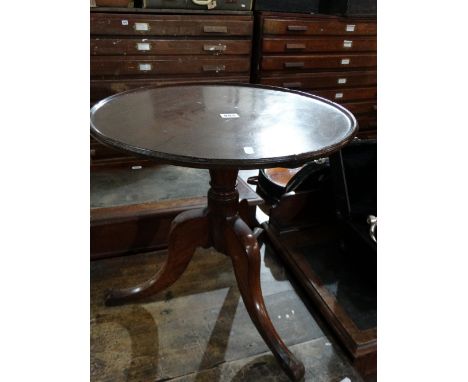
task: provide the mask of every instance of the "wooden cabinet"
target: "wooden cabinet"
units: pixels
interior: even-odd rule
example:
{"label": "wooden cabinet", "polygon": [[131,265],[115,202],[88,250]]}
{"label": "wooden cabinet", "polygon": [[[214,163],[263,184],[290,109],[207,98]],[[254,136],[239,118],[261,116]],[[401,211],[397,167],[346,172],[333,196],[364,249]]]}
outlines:
{"label": "wooden cabinet", "polygon": [[[110,95],[138,87],[180,83],[213,82],[250,82],[253,23],[252,12],[190,11],[180,11],[130,9],[120,12],[99,8],[91,10],[90,69],[91,75],[90,100],[93,104]],[[92,168],[123,163],[137,163],[136,159],[106,147],[92,139],[91,148]]]}
{"label": "wooden cabinet", "polygon": [[253,82],[274,86],[279,86],[301,90],[327,98],[348,108],[356,117],[360,126],[359,135],[363,137],[376,137],[377,83],[377,26],[375,18],[354,18],[319,15],[312,15],[263,12],[258,15],[257,24],[258,36],[256,36],[255,61],[253,69]]}

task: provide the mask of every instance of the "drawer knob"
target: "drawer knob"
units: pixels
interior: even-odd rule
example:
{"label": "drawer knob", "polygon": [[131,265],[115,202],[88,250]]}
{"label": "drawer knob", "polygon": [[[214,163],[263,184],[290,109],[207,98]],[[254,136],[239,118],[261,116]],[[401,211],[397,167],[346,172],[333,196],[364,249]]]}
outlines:
{"label": "drawer knob", "polygon": [[217,44],[219,45],[210,44],[206,44],[203,46],[203,50],[205,51],[214,52],[222,52],[226,50],[227,46],[225,45]]}
{"label": "drawer knob", "polygon": [[134,27],[135,31],[149,31],[150,29],[149,23],[145,23],[138,22],[134,23]]}
{"label": "drawer knob", "polygon": [[225,71],[225,65],[203,65],[202,69],[204,73],[205,72],[214,72],[219,73],[217,72]]}
{"label": "drawer knob", "polygon": [[291,43],[287,43],[286,45],[286,49],[291,50],[299,50],[307,48],[305,44]]}
{"label": "drawer knob", "polygon": [[151,49],[151,45],[150,43],[146,43],[140,42],[136,44],[136,49],[139,51],[150,51]]}
{"label": "drawer knob", "polygon": [[204,26],[203,28],[203,32],[208,33],[228,33],[228,28],[225,26]]}
{"label": "drawer knob", "polygon": [[302,87],[302,83],[300,82],[284,82],[283,85],[283,87],[290,88],[300,88]]}
{"label": "drawer knob", "polygon": [[308,27],[304,25],[288,25],[287,28],[288,31],[307,31],[308,29]]}
{"label": "drawer knob", "polygon": [[304,66],[304,62],[285,62],[284,65],[285,68],[303,68]]}

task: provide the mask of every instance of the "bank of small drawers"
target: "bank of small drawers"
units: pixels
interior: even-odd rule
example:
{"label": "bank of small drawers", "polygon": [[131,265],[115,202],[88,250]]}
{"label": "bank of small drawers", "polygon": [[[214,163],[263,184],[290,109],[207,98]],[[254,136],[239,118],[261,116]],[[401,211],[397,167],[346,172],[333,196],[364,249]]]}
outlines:
{"label": "bank of small drawers", "polygon": [[331,100],[341,104],[350,110],[356,117],[360,126],[360,135],[371,137],[376,136],[377,90],[377,57],[376,20],[365,18],[351,18],[317,15],[305,15],[265,12],[258,17],[259,27],[258,50],[254,72],[254,82],[268,85],[285,87],[305,91]]}
{"label": "bank of small drawers", "polygon": [[[210,13],[160,14],[156,12],[142,14],[130,13],[91,12],[90,67],[91,76],[90,97],[91,105],[108,96],[127,90],[143,86],[182,83],[211,82],[250,82],[253,23],[253,16],[247,12],[243,15],[236,14]],[[91,147],[92,164],[119,162],[119,158],[124,158],[124,154],[118,153],[93,141]]]}

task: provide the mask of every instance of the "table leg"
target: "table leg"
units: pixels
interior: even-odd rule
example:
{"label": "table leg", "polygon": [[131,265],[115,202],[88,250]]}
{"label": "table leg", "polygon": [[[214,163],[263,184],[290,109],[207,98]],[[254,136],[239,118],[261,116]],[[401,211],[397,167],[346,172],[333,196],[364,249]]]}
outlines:
{"label": "table leg", "polygon": [[276,331],[267,312],[263,299],[260,282],[260,254],[258,242],[254,234],[239,214],[239,196],[236,185],[238,169],[217,169],[210,171],[211,179],[210,183],[211,187],[208,193],[208,207],[203,210],[193,210],[184,212],[175,218],[169,236],[168,258],[164,266],[156,276],[140,285],[133,288],[112,291],[108,296],[106,303],[112,305],[136,301],[162,291],[174,283],[183,273],[191,259],[195,250],[198,246],[205,247],[213,246],[216,250],[231,257],[238,286],[248,312],[257,329],[288,376],[295,381],[299,381],[304,375],[304,366],[289,350]]}
{"label": "table leg", "polygon": [[172,223],[169,235],[169,244],[167,261],[157,274],[149,280],[135,287],[117,290],[113,290],[106,296],[106,305],[117,305],[129,302],[133,302],[155,294],[167,288],[175,282],[182,274],[185,270],[193,256],[195,249],[200,246],[205,247],[209,247],[209,223],[208,218],[204,209],[186,211],[178,215]]}
{"label": "table leg", "polygon": [[266,343],[272,351],[282,368],[291,379],[298,382],[304,375],[305,370],[303,365],[289,350],[276,331],[272,323],[265,306],[262,294],[260,280],[260,254],[259,245],[255,236],[248,226],[240,217],[233,221],[231,226],[226,230],[227,250],[229,256],[231,257],[238,286],[248,312],[254,324]]}
{"label": "table leg", "polygon": [[274,328],[265,306],[262,294],[260,280],[260,254],[259,245],[255,235],[241,217],[239,213],[239,197],[236,187],[238,170],[210,170],[211,180],[211,188],[208,194],[208,212],[211,223],[210,227],[213,246],[219,251],[231,257],[238,286],[247,310],[257,329],[285,372],[292,380],[297,381],[302,379],[305,371],[302,363],[291,353]]}

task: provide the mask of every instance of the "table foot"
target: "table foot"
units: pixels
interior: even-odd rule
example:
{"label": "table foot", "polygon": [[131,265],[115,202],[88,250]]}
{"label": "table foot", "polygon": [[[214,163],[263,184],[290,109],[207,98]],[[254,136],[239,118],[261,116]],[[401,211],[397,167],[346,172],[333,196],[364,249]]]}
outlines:
{"label": "table foot", "polygon": [[205,210],[201,209],[186,211],[178,215],[172,223],[169,235],[168,257],[165,264],[153,278],[135,287],[110,291],[106,298],[106,305],[110,306],[133,302],[158,293],[169,287],[180,277],[187,267],[197,247],[209,247],[209,222]]}
{"label": "table foot", "polygon": [[257,329],[287,375],[294,381],[298,381],[303,378],[305,371],[303,364],[292,354],[277,333],[272,323],[265,306],[262,294],[260,280],[260,252],[259,245],[253,233],[244,221],[239,217],[233,217],[232,224],[228,224],[225,230],[227,254],[231,257],[238,286],[248,312]]}

